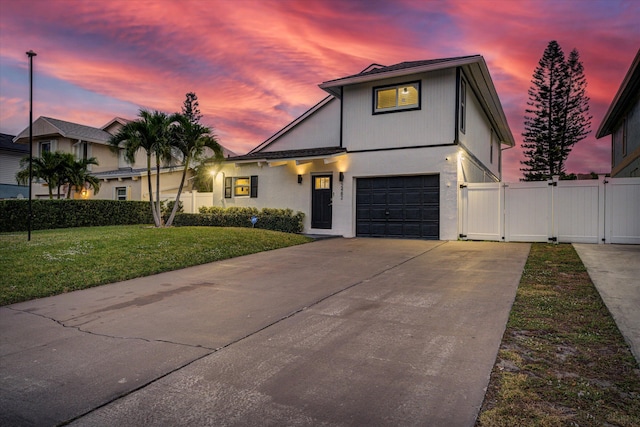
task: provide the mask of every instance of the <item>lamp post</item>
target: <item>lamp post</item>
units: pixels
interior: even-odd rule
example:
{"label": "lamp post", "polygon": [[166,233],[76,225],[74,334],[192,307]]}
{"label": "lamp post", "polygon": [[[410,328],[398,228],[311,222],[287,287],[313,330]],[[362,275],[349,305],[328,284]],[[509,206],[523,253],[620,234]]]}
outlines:
{"label": "lamp post", "polygon": [[32,107],[33,101],[33,57],[37,55],[36,53],[31,50],[25,53],[29,58],[29,82],[30,86],[29,93],[29,175],[28,208],[28,242],[31,238],[32,216],[32,166],[33,150],[32,141],[33,137],[32,133],[33,115]]}

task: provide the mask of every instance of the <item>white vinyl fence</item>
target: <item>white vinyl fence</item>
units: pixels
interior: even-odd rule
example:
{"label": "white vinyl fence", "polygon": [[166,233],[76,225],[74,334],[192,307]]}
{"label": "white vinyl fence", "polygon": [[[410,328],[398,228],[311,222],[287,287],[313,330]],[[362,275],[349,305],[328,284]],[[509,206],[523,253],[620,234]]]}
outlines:
{"label": "white vinyl fence", "polygon": [[602,176],[597,180],[500,183],[470,183],[460,185],[460,210],[459,221],[460,237],[464,239],[479,240],[542,242],[550,241],[580,243],[615,243],[640,244],[640,178],[606,178]]}
{"label": "white vinyl fence", "polygon": [[[213,201],[214,193],[199,192],[194,190],[189,192],[182,192],[180,199],[183,205],[183,212],[188,213],[198,213],[200,207],[210,207],[214,205]],[[162,193],[160,199],[166,201],[175,201],[176,195],[178,194]]]}

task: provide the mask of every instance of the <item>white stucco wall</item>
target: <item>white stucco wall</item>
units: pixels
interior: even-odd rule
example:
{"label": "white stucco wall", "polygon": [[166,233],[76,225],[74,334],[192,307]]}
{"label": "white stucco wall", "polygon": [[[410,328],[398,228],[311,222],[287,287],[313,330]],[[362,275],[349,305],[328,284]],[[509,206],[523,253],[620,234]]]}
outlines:
{"label": "white stucco wall", "polygon": [[325,147],[340,146],[340,99],[333,98],[304,120],[278,138],[278,139],[261,150],[265,152]]}
{"label": "white stucco wall", "polygon": [[[337,235],[348,237],[355,237],[355,184],[357,178],[408,175],[440,174],[440,238],[444,240],[456,240],[458,235],[457,225],[458,147],[454,146],[357,153],[343,156],[335,163],[325,164],[321,159],[297,166],[293,160],[280,167],[259,166],[255,163],[239,165],[227,164],[215,178],[214,193],[213,197],[215,206],[249,206],[259,208],[288,208],[305,213],[304,232],[316,234]],[[314,174],[333,173],[333,220],[331,229],[311,229],[311,179]],[[255,174],[259,177],[258,198],[240,197],[224,199],[224,177],[247,177]],[[345,176],[344,182],[340,183],[338,178],[341,170]],[[302,184],[297,183],[297,174],[304,176]]]}
{"label": "white stucco wall", "polygon": [[[343,98],[344,117],[343,128],[343,144],[349,151],[360,150],[382,149],[392,147],[407,147],[429,145],[453,144],[455,136],[455,69],[448,69],[420,75],[389,79],[363,84],[345,87]],[[373,114],[373,87],[411,82],[421,80],[421,110],[392,112],[383,114]]]}
{"label": "white stucco wall", "polygon": [[[467,96],[466,126],[465,133],[459,132],[459,140],[465,147],[471,153],[487,168],[496,176],[500,178],[500,146],[496,134],[492,131],[492,127],[489,120],[480,104],[475,92],[467,81]],[[483,170],[474,171],[480,168],[475,164],[469,164],[465,170],[469,179],[467,182],[485,182]],[[493,143],[493,163],[491,160],[491,146]]]}

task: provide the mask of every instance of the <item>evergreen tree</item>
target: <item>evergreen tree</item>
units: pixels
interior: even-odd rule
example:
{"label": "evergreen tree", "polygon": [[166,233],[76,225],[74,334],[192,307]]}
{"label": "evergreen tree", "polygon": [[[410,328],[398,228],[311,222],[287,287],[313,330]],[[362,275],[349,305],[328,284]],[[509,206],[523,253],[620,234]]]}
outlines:
{"label": "evergreen tree", "polygon": [[199,109],[199,104],[197,95],[193,92],[186,93],[186,98],[183,104],[182,110],[182,114],[189,119],[190,123],[198,123],[202,117],[202,115]]}
{"label": "evergreen tree", "polygon": [[554,175],[565,176],[565,161],[574,145],[586,137],[590,130],[589,99],[586,95],[586,80],[582,63],[580,61],[578,51],[574,49],[567,60],[557,41],[550,41],[533,74],[532,85],[528,91],[529,99],[525,117],[525,130],[523,134],[524,155],[528,158],[521,162],[525,181],[548,180]]}

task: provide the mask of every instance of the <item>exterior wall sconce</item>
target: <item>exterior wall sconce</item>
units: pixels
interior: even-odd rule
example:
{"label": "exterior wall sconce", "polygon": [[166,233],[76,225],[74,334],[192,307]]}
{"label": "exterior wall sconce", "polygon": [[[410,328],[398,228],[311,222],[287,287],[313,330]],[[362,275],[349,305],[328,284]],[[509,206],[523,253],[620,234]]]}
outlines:
{"label": "exterior wall sconce", "polygon": [[342,182],[344,181],[344,172],[339,172],[339,181]]}
{"label": "exterior wall sconce", "polygon": [[297,177],[297,180],[298,184],[302,184],[303,179],[302,175],[299,174]]}

